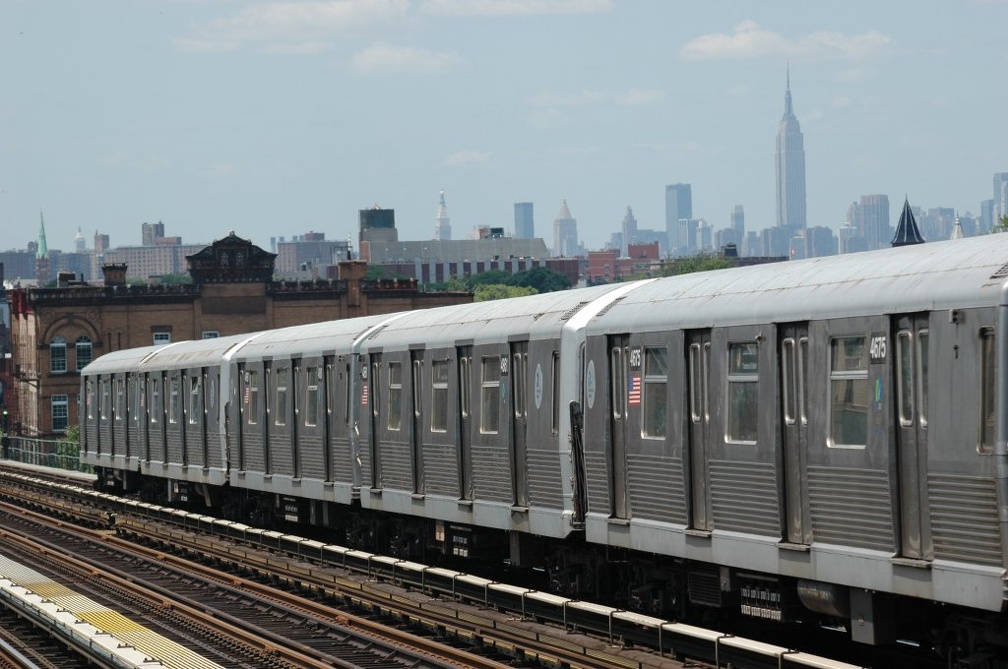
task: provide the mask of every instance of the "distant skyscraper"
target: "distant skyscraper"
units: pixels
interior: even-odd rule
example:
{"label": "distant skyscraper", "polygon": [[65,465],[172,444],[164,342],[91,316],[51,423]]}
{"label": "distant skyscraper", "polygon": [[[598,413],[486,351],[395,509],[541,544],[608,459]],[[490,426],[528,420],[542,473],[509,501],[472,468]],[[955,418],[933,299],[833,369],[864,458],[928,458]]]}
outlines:
{"label": "distant skyscraper", "polygon": [[144,222],[142,225],[142,246],[152,246],[156,243],[158,239],[165,237],[164,230],[164,224],[160,221],[157,223],[150,223]]}
{"label": "distant skyscraper", "polygon": [[785,99],[785,110],[778,129],[776,149],[777,225],[795,230],[804,229],[806,225],[806,192],[805,155],[802,135],[799,123],[793,112],[788,71]]}
{"label": "distant skyscraper", "polygon": [[678,249],[688,246],[688,240],[680,236],[680,219],[692,219],[693,215],[692,206],[691,185],[682,183],[666,185],[665,196],[666,232],[668,237],[667,252],[674,253]]}
{"label": "distant skyscraper", "polygon": [[994,224],[1002,216],[1008,215],[1008,190],[1005,189],[1008,184],[1008,172],[995,173],[993,177],[993,184]]}
{"label": "distant skyscraper", "polygon": [[734,205],[731,215],[731,227],[735,233],[737,242],[735,243],[740,244],[745,235],[744,209],[742,205]]}
{"label": "distant skyscraper", "polygon": [[565,198],[561,209],[554,221],[554,245],[553,252],[554,256],[565,257],[571,257],[577,255],[578,246],[577,227],[576,220],[571,215]]}
{"label": "distant skyscraper", "polygon": [[445,195],[443,189],[439,195],[436,217],[435,240],[451,240],[451,228],[445,200]]}
{"label": "distant skyscraper", "polygon": [[531,239],[535,237],[534,230],[533,202],[519,202],[514,204],[514,213],[515,237],[521,239]]}
{"label": "distant skyscraper", "polygon": [[628,257],[628,246],[637,243],[637,221],[633,213],[631,206],[628,205],[626,213],[622,223],[622,237],[620,257]]}

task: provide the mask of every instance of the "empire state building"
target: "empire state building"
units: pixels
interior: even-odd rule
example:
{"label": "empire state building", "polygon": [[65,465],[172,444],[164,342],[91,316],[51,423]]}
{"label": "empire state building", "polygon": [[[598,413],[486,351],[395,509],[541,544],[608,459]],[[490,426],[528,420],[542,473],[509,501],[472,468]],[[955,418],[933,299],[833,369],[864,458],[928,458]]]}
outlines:
{"label": "empire state building", "polygon": [[778,128],[776,149],[777,225],[797,231],[806,227],[806,199],[805,156],[802,133],[798,121],[793,111],[789,77],[788,72],[785,99],[785,110]]}

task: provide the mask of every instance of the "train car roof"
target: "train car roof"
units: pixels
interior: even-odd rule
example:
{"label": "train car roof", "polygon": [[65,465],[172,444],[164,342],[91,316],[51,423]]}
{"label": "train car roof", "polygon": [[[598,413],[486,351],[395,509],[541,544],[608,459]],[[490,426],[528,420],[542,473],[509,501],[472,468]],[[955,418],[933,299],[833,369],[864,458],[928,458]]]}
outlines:
{"label": "train car roof", "polygon": [[100,374],[108,374],[127,371],[135,371],[143,360],[164,346],[153,346],[142,347],[118,350],[104,354],[95,359],[81,370],[81,376]]}
{"label": "train car roof", "polygon": [[1008,234],[930,243],[859,253],[706,272],[670,277],[638,286],[606,312],[595,318],[588,326],[589,332],[633,331],[655,327],[697,328],[754,323],[791,322],[827,317],[836,318],[873,314],[905,313],[996,304],[1001,287],[1008,275]]}
{"label": "train car roof", "polygon": [[352,343],[363,334],[389,320],[398,317],[397,313],[345,319],[293,326],[262,332],[239,348],[231,358],[236,361],[250,359],[275,358],[279,359],[340,351],[349,351]]}
{"label": "train car roof", "polygon": [[483,341],[501,341],[502,333],[520,333],[534,339],[550,336],[558,336],[564,323],[582,308],[620,288],[621,283],[554,292],[522,297],[434,308],[410,312],[389,323],[373,336],[368,336],[366,347],[400,347],[404,349],[421,344],[427,348],[450,347],[461,341],[477,344]]}
{"label": "train car roof", "polygon": [[202,367],[210,367],[219,365],[223,356],[231,349],[256,336],[256,332],[215,338],[179,341],[159,347],[150,355],[144,358],[140,366],[141,371],[149,368],[168,369],[184,369]]}

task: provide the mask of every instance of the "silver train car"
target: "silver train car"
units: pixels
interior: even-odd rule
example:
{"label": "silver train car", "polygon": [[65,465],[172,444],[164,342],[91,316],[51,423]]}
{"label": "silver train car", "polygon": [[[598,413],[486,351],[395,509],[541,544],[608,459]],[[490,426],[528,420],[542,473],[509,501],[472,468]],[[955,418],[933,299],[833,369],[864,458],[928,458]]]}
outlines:
{"label": "silver train car", "polygon": [[232,517],[318,528],[352,545],[428,562],[479,560],[543,573],[558,594],[610,600],[628,609],[680,618],[715,609],[762,620],[816,622],[846,629],[855,640],[876,645],[904,639],[964,656],[1008,647],[1006,581],[1008,521],[1008,234],[596,287],[501,301],[446,307],[108,353],[82,371],[81,460],[97,468],[101,486],[161,501],[215,508]]}

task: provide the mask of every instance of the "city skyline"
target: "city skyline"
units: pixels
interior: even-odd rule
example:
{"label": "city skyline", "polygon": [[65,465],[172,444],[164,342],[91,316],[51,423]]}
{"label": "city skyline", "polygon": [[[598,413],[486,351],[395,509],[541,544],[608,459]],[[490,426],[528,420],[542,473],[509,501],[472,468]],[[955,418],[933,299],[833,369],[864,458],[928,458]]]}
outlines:
{"label": "city skyline", "polygon": [[26,233],[7,242],[22,248],[44,211],[50,248],[73,249],[76,231],[109,233],[114,245],[136,244],[139,223],[161,221],[184,240],[206,242],[236,229],[265,247],[270,237],[316,229],[331,239],[355,238],[357,210],[376,204],[394,210],[403,239],[433,239],[438,193],[446,191],[456,238],[483,224],[514,230],[514,203],[533,203],[536,235],[549,239],[553,215],[565,199],[577,214],[579,238],[587,249],[603,247],[631,207],[640,230],[665,228],[665,185],[691,183],[694,215],[716,229],[728,227],[734,205],[743,205],[747,230],[775,225],[774,141],[787,69],[801,119],[807,162],[807,225],[840,228],[850,204],[866,194],[887,194],[890,201],[980,214],[981,201],[991,199],[991,175],[1007,170],[999,113],[1005,103],[995,74],[1008,64],[1008,48],[999,28],[1008,16],[1008,2],[983,0],[935,5],[854,2],[841,13],[793,1],[757,7],[741,2],[702,4],[594,0],[251,2],[98,2],[63,7],[58,21],[37,3],[5,3],[0,9],[3,60],[31,65],[0,72],[0,226]]}

